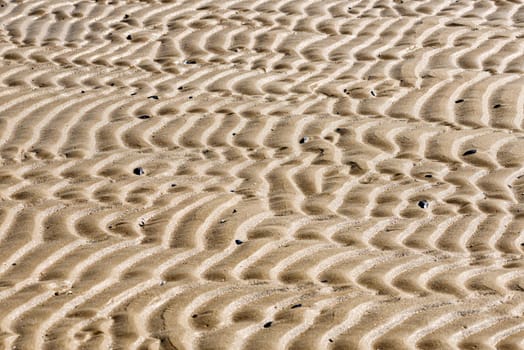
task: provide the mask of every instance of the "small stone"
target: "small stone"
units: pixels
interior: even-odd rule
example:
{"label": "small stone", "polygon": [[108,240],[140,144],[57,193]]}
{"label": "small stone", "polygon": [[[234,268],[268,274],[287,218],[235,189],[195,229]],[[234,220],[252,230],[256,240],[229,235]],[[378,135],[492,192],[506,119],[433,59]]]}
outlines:
{"label": "small stone", "polygon": [[126,38],[128,40],[132,40],[132,37],[130,33]]}
{"label": "small stone", "polygon": [[501,107],[501,104],[496,104],[492,107],[496,109]]}
{"label": "small stone", "polygon": [[432,174],[426,174],[425,177],[428,178],[432,178]]}
{"label": "small stone", "polygon": [[81,92],[82,94],[86,92],[84,91],[83,89]]}
{"label": "small stone", "polygon": [[134,169],[133,172],[136,175],[141,176],[139,175],[144,175],[145,173],[142,167],[138,167]]}
{"label": "small stone", "polygon": [[170,187],[176,187],[176,184],[174,183],[170,185],[172,186]]}
{"label": "small stone", "polygon": [[156,95],[151,95],[153,96],[148,96],[148,99],[153,99],[157,100],[160,98]]}
{"label": "small stone", "polygon": [[302,307],[302,304],[296,304],[292,306],[291,309],[299,308]]}
{"label": "small stone", "polygon": [[333,343],[333,339],[329,339],[329,342],[332,343]]}
{"label": "small stone", "polygon": [[160,283],[160,286],[162,286],[166,284],[166,281],[162,280]]}
{"label": "small stone", "polygon": [[183,86],[179,86],[181,87],[178,87],[178,90],[183,90]]}
{"label": "small stone", "polygon": [[233,209],[233,212],[231,213],[236,213],[237,211],[237,209]]}
{"label": "small stone", "polygon": [[192,318],[196,318],[199,316],[197,314],[193,314],[192,317]]}
{"label": "small stone", "polygon": [[302,138],[299,142],[300,144],[304,144],[308,142],[309,141],[309,137],[306,136]]}
{"label": "small stone", "polygon": [[371,92],[370,92],[372,96],[376,97],[376,94],[372,89]]}
{"label": "small stone", "polygon": [[244,242],[242,240],[236,239],[235,242],[237,245],[240,245]]}
{"label": "small stone", "polygon": [[428,201],[424,200],[422,200],[418,202],[418,206],[423,209],[425,209],[429,207],[429,205]]}
{"label": "small stone", "polygon": [[192,99],[193,97],[194,96],[189,96],[188,99]]}
{"label": "small stone", "polygon": [[456,103],[460,103],[464,102],[464,99],[459,99],[454,102]]}
{"label": "small stone", "polygon": [[225,219],[221,219],[220,222],[221,224],[226,223],[226,220]]}
{"label": "small stone", "polygon": [[468,150],[462,154],[464,155],[462,156],[466,156],[471,155],[476,153],[478,151],[475,149],[470,149],[472,150]]}
{"label": "small stone", "polygon": [[132,94],[131,92],[131,96],[133,96],[137,94],[137,92],[133,92]]}
{"label": "small stone", "polygon": [[148,115],[142,115],[138,117],[138,118],[143,120],[148,119],[151,117]]}
{"label": "small stone", "polygon": [[270,321],[268,322],[267,322],[262,326],[265,328],[270,328],[272,326],[272,322]]}
{"label": "small stone", "polygon": [[198,63],[194,60],[186,60],[185,59],[184,64],[195,64]]}

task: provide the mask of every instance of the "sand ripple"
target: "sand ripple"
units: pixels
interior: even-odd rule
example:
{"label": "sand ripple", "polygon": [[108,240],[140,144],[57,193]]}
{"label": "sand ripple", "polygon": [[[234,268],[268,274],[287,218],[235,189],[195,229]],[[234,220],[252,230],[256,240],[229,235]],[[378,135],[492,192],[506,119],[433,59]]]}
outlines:
{"label": "sand ripple", "polygon": [[[524,349],[524,4],[520,1],[356,0],[94,1],[0,1],[0,246],[0,349]],[[145,174],[136,176],[133,169],[141,167]]]}

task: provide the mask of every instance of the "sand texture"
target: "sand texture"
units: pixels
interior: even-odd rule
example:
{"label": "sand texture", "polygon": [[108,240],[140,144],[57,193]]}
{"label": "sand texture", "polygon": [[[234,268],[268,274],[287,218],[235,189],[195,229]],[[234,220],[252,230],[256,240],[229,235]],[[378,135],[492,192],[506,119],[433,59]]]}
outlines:
{"label": "sand texture", "polygon": [[252,350],[383,349],[524,349],[524,1],[520,0],[71,0],[3,0],[0,9],[0,349],[248,349]]}

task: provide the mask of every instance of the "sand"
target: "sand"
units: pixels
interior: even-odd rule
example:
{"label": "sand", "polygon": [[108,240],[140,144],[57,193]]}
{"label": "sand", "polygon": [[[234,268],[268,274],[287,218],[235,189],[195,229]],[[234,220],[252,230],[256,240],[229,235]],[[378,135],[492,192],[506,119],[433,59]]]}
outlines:
{"label": "sand", "polygon": [[1,1],[0,7],[0,349],[524,349],[524,3],[519,0],[359,0],[195,0]]}

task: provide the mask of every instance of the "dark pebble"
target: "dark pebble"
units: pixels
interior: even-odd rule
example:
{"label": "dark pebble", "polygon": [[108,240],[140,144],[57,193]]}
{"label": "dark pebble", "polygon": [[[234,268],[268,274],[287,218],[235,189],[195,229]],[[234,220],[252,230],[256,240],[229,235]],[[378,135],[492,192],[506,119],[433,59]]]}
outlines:
{"label": "dark pebble", "polygon": [[237,211],[237,209],[233,209],[233,213],[236,213]]}
{"label": "dark pebble", "polygon": [[296,304],[292,306],[291,309],[293,309],[297,308],[302,307],[302,304]]}
{"label": "dark pebble", "polygon": [[193,318],[197,318],[198,315],[197,314],[193,314],[192,317]]}
{"label": "dark pebble", "polygon": [[132,36],[130,34],[125,38],[128,40],[132,40]]}
{"label": "dark pebble", "polygon": [[131,96],[133,96],[137,94],[138,93],[135,92],[131,93]]}
{"label": "dark pebble", "polygon": [[265,328],[270,328],[272,324],[272,322],[270,321],[266,323],[262,326]]}
{"label": "dark pebble", "polygon": [[496,104],[492,107],[494,108],[497,109],[495,108],[500,108],[501,106],[501,104]]}
{"label": "dark pebble", "polygon": [[191,99],[194,97],[192,96],[187,97],[190,99]]}
{"label": "dark pebble", "polygon": [[324,283],[328,283],[328,280],[322,280],[319,282]]}
{"label": "dark pebble", "polygon": [[156,95],[151,95],[153,96],[148,96],[148,99],[153,99],[157,100],[160,98]]}
{"label": "dark pebble", "polygon": [[143,119],[148,119],[151,117],[148,115],[142,115],[137,118],[141,119],[145,120]]}
{"label": "dark pebble", "polygon": [[428,178],[432,178],[432,174],[426,174],[425,177]]}
{"label": "dark pebble", "polygon": [[310,139],[306,136],[302,138],[299,142],[301,144],[307,143],[309,140]]}
{"label": "dark pebble", "polygon": [[198,63],[194,60],[186,60],[185,59],[184,64],[195,64]]}
{"label": "dark pebble", "polygon": [[429,205],[428,201],[424,200],[422,200],[418,202],[418,206],[423,209],[425,209],[429,207]]}
{"label": "dark pebble", "polygon": [[244,241],[240,240],[236,239],[235,242],[237,245],[241,245],[243,242]]}
{"label": "dark pebble", "polygon": [[181,86],[177,88],[179,89],[177,90],[182,90],[184,88]]}
{"label": "dark pebble", "polygon": [[333,343],[333,340],[331,339],[328,340],[330,341],[328,342]]}
{"label": "dark pebble", "polygon": [[130,15],[126,14],[124,15],[124,19],[126,19],[130,17],[128,16]]}
{"label": "dark pebble", "polygon": [[471,155],[476,153],[478,151],[475,149],[470,149],[472,150],[468,150],[462,154],[464,155],[462,156],[466,156]]}
{"label": "dark pebble", "polygon": [[460,103],[464,102],[464,99],[459,99],[454,102],[456,103]]}
{"label": "dark pebble", "polygon": [[171,184],[171,187],[176,187],[176,184],[172,183],[174,184]]}
{"label": "dark pebble", "polygon": [[135,168],[133,171],[134,174],[137,175],[144,175],[145,173],[142,167],[137,167],[139,168]]}
{"label": "dark pebble", "polygon": [[370,92],[372,96],[376,97],[376,95],[374,91],[372,91]]}
{"label": "dark pebble", "polygon": [[81,93],[85,93],[84,89],[83,91],[82,89]]}

